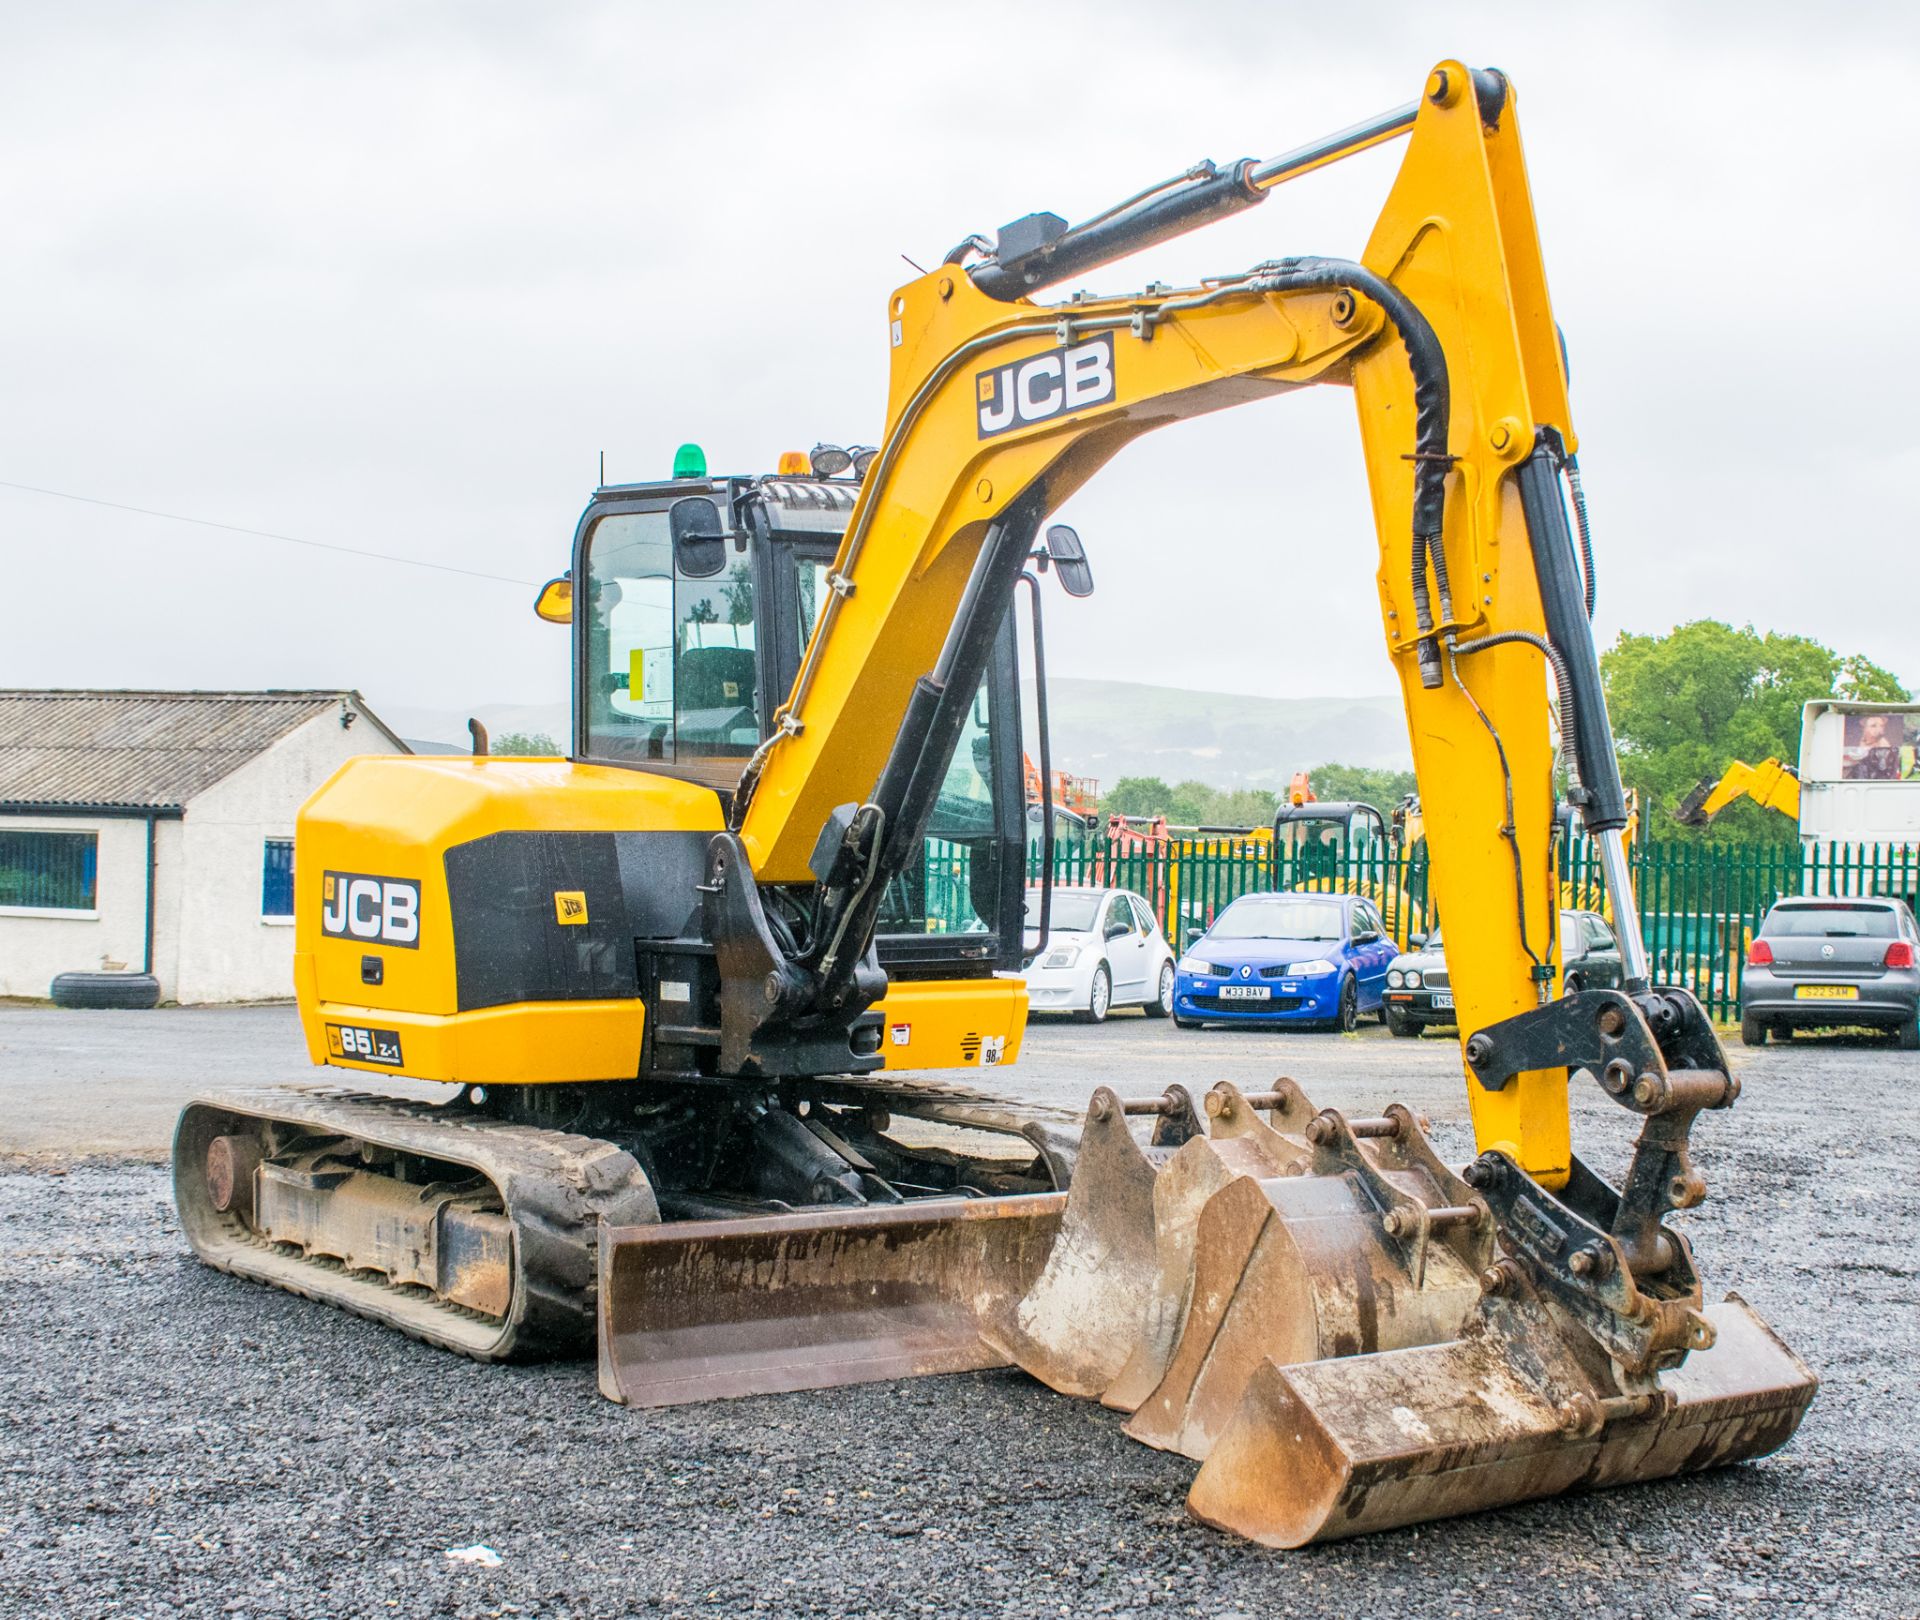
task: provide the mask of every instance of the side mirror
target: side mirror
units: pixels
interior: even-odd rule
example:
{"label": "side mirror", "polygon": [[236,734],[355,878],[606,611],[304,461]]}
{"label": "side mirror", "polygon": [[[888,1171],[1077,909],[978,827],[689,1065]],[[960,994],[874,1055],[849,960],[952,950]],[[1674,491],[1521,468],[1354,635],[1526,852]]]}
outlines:
{"label": "side mirror", "polygon": [[707,497],[689,496],[674,502],[668,511],[677,573],[688,578],[705,578],[719,573],[724,568],[727,531],[718,505]]}
{"label": "side mirror", "polygon": [[570,625],[573,615],[573,596],[571,579],[565,576],[548,581],[542,588],[535,602],[535,613],[544,621]]}
{"label": "side mirror", "polygon": [[1053,564],[1062,587],[1071,597],[1084,598],[1092,593],[1094,584],[1089,563],[1079,536],[1071,526],[1055,524],[1049,527],[1046,533],[1047,552]]}
{"label": "side mirror", "polygon": [[1105,932],[1105,937],[1111,939],[1124,936],[1131,931],[1130,925],[1125,921],[1108,921]]}
{"label": "side mirror", "polygon": [[1415,932],[1408,935],[1409,948],[1413,950],[1424,949],[1428,936],[1423,932]]}

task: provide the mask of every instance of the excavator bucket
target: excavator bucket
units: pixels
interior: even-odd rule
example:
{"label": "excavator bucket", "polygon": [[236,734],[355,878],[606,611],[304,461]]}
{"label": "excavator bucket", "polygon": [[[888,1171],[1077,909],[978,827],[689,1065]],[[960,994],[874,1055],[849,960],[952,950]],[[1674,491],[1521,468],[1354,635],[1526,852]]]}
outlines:
{"label": "excavator bucket", "polygon": [[[1480,1299],[1479,1272],[1491,1260],[1492,1220],[1485,1207],[1464,1203],[1469,1191],[1433,1157],[1410,1114],[1396,1105],[1383,1119],[1350,1121],[1331,1110],[1308,1123],[1311,1157],[1290,1167],[1292,1174],[1235,1177],[1209,1198],[1195,1226],[1192,1286],[1180,1335],[1158,1387],[1136,1409],[1126,1432],[1149,1445],[1203,1459],[1236,1410],[1249,1378],[1269,1358],[1292,1365],[1451,1338]],[[1460,1211],[1438,1234],[1415,1211]]]}
{"label": "excavator bucket", "polygon": [[[1176,1085],[1159,1098],[1142,1101],[1122,1100],[1106,1087],[1097,1088],[1089,1104],[1060,1230],[1037,1281],[986,1329],[1010,1360],[1061,1393],[1099,1397],[1135,1350],[1157,1270],[1154,1203],[1162,1169],[1180,1144],[1201,1140],[1191,1096]],[[1155,1121],[1151,1141],[1143,1147],[1128,1130],[1128,1117],[1151,1116]]]}
{"label": "excavator bucket", "polygon": [[1189,1510],[1203,1521],[1275,1548],[1293,1548],[1522,1502],[1566,1491],[1645,1481],[1759,1458],[1781,1447],[1795,1431],[1818,1386],[1812,1374],[1744,1302],[1732,1296],[1705,1312],[1719,1336],[1712,1348],[1695,1352],[1648,1393],[1609,1396],[1537,1302],[1491,1304],[1456,1339],[1424,1347],[1286,1366],[1267,1360],[1249,1378],[1237,1409],[1208,1454],[1189,1495]]}
{"label": "excavator bucket", "polygon": [[1709,819],[1704,810],[1706,802],[1718,785],[1718,779],[1710,777],[1701,780],[1683,799],[1673,812],[1673,819],[1680,825],[1694,827],[1707,825]]}
{"label": "excavator bucket", "polygon": [[1117,1376],[1100,1395],[1104,1406],[1131,1413],[1158,1387],[1178,1341],[1193,1283],[1196,1228],[1210,1197],[1237,1177],[1283,1175],[1304,1163],[1311,1151],[1301,1133],[1314,1111],[1296,1085],[1283,1077],[1272,1092],[1249,1096],[1224,1081],[1211,1089],[1203,1100],[1210,1134],[1185,1146],[1168,1164],[1153,1188],[1157,1268],[1136,1343]]}
{"label": "excavator bucket", "polygon": [[[1286,1081],[1256,1097],[1219,1084],[1204,1099],[1210,1133],[1161,1156],[1128,1144],[1121,1107],[1091,1110],[1087,1143],[1057,1249],[1032,1293],[1004,1317],[1024,1331],[986,1330],[1017,1362],[1051,1385],[1131,1412],[1129,1436],[1202,1462],[1188,1505],[1199,1518],[1274,1547],[1293,1547],[1583,1489],[1657,1477],[1764,1456],[1791,1437],[1817,1387],[1812,1375],[1737,1298],[1703,1312],[1711,1330],[1680,1368],[1625,1382],[1587,1333],[1535,1296],[1499,1255],[1492,1208],[1434,1154],[1411,1113],[1396,1105],[1376,1119],[1314,1111],[1297,1087]],[[1142,1180],[1151,1175],[1153,1264],[1143,1264]],[[1114,1277],[1112,1295],[1097,1309],[1098,1277]],[[1094,1331],[1079,1340],[1064,1325],[1077,1319]]]}
{"label": "excavator bucket", "polygon": [[790,1391],[1006,1365],[1006,1356],[982,1335],[982,1323],[1003,1315],[1037,1280],[1054,1243],[1068,1195],[1036,1194],[636,1226],[602,1227],[598,1286],[600,1389],[612,1400],[639,1406],[667,1406],[721,1397]]}

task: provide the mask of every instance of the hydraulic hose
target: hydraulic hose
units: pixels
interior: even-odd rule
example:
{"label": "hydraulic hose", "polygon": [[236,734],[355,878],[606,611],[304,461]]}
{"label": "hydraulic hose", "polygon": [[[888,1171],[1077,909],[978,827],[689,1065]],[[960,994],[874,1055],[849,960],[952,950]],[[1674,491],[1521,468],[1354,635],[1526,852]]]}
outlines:
{"label": "hydraulic hose", "polygon": [[1576,733],[1572,678],[1566,661],[1559,651],[1547,638],[1528,631],[1508,630],[1473,640],[1451,644],[1456,655],[1466,655],[1502,645],[1523,644],[1534,647],[1542,653],[1554,672],[1561,746],[1576,782],[1579,777],[1579,767],[1574,745]]}
{"label": "hydraulic hose", "polygon": [[1408,297],[1386,280],[1354,262],[1318,258],[1300,258],[1277,261],[1270,268],[1282,289],[1338,288],[1362,294],[1380,307],[1400,338],[1413,377],[1415,408],[1414,484],[1411,589],[1419,638],[1417,654],[1422,685],[1429,690],[1442,686],[1445,680],[1426,575],[1430,560],[1439,601],[1440,624],[1453,619],[1450,585],[1442,540],[1446,478],[1454,460],[1447,448],[1450,416],[1450,384],[1444,351],[1429,322]]}
{"label": "hydraulic hose", "polygon": [[1588,619],[1592,619],[1596,604],[1596,575],[1587,508],[1576,455],[1566,455],[1562,467],[1574,512],[1583,573],[1585,609]]}

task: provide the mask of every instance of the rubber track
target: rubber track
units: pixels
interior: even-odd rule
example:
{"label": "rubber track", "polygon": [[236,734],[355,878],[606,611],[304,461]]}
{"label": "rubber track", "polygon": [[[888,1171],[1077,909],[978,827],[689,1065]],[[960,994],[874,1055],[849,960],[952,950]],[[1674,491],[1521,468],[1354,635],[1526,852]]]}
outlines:
{"label": "rubber track", "polygon": [[[598,1224],[643,1224],[659,1219],[653,1191],[632,1155],[609,1141],[456,1111],[448,1106],[320,1087],[287,1086],[227,1090],[198,1096],[183,1112],[174,1143],[175,1201],[187,1237],[201,1259],[222,1270],[340,1306],[436,1345],[484,1361],[586,1354],[595,1340]],[[221,1131],[220,1115],[278,1122],[313,1134],[347,1137],[461,1166],[485,1176],[500,1194],[514,1233],[513,1299],[504,1323],[319,1260],[290,1259],[284,1250],[257,1238],[235,1217],[213,1211],[204,1190],[204,1142]]]}
{"label": "rubber track", "polygon": [[[225,1090],[197,1096],[182,1113],[174,1144],[174,1204],[196,1256],[216,1269],[348,1310],[455,1353],[488,1362],[589,1354],[596,1334],[598,1226],[658,1222],[658,1205],[643,1172],[627,1150],[603,1139],[501,1120],[448,1105],[319,1086],[273,1086]],[[300,1257],[253,1234],[239,1218],[212,1210],[202,1175],[206,1141],[229,1128],[221,1117],[273,1122],[317,1135],[344,1137],[465,1167],[484,1176],[499,1193],[514,1231],[513,1299],[504,1323],[325,1258]],[[893,1104],[902,1112],[1003,1131],[1018,1117],[1040,1125],[1078,1120],[1069,1111],[943,1082],[875,1075],[802,1081],[795,1089],[835,1101]],[[1063,1161],[1058,1176],[1071,1172],[1071,1146],[1061,1148],[1056,1136],[1049,1158]]]}

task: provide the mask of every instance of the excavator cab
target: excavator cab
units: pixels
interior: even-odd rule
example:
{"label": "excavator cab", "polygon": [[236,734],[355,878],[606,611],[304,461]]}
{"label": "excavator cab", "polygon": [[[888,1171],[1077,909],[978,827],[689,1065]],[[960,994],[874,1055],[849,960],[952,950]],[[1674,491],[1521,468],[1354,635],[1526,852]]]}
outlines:
{"label": "excavator cab", "polygon": [[1290,851],[1302,877],[1321,878],[1337,876],[1357,862],[1363,863],[1385,858],[1390,848],[1387,824],[1378,808],[1360,801],[1311,801],[1300,804],[1282,804],[1276,809],[1273,829],[1275,849]]}
{"label": "excavator cab", "polygon": [[[583,582],[572,601],[575,760],[679,777],[731,796],[754,753],[772,734],[772,716],[789,688],[833,584],[833,562],[860,488],[856,478],[719,477],[607,486],[598,489],[576,527],[570,581]],[[1012,612],[1000,628],[923,833],[921,855],[888,883],[876,931],[876,954],[892,981],[984,976],[1021,967],[1025,816],[1019,655]]]}

